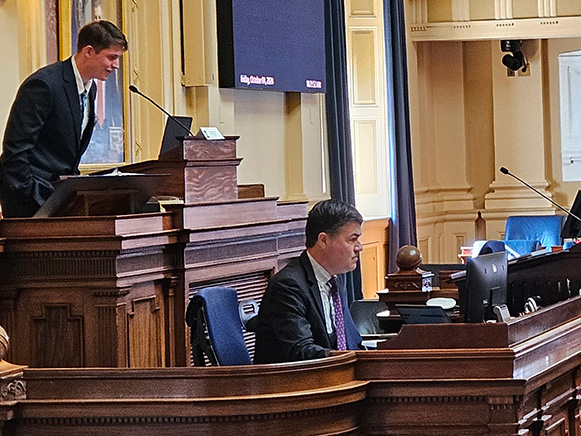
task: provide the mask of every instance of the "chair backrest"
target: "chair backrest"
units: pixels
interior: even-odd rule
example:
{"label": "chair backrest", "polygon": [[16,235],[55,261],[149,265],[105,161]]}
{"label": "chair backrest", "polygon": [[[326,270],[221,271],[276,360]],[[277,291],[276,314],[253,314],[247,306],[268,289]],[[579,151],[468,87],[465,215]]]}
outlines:
{"label": "chair backrest", "polygon": [[477,254],[477,255],[481,255],[505,251],[505,245],[504,241],[496,240],[488,240],[482,246],[480,250]]}
{"label": "chair backrest", "polygon": [[211,364],[223,366],[238,365],[250,365],[252,362],[244,339],[238,307],[237,293],[234,288],[220,287],[211,287],[200,290],[190,301],[186,315],[186,322],[190,326],[193,357],[195,366],[204,366],[203,353],[207,356]]}
{"label": "chair backrest", "polygon": [[380,328],[379,321],[376,315],[380,312],[388,310],[387,305],[382,301],[367,299],[369,300],[362,299],[364,300],[356,300],[352,302],[349,308],[356,327],[361,335],[370,335],[383,333],[383,330]]}
{"label": "chair backrest", "polygon": [[560,235],[561,229],[563,225],[565,216],[561,215],[541,215],[539,216],[511,216],[507,218],[505,232],[504,240],[536,240],[540,241],[541,246],[546,247],[557,246],[562,245],[563,241]]}
{"label": "chair backrest", "polygon": [[529,240],[525,239],[511,240],[505,239],[507,240],[492,240],[486,241],[479,251],[472,257],[506,251],[508,254],[508,258],[511,259],[525,255],[537,250],[540,248],[541,244],[539,240]]}

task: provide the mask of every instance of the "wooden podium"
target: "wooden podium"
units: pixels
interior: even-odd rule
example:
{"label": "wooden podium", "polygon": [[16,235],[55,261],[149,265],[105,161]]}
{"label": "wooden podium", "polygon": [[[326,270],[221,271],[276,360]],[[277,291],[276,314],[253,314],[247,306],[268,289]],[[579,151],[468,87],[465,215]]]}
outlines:
{"label": "wooden podium", "polygon": [[10,361],[39,367],[128,366],[161,366],[165,364],[166,340],[165,325],[168,320],[173,269],[170,247],[178,241],[178,231],[172,227],[171,215],[167,213],[119,216],[10,219],[0,220],[0,233],[6,236],[6,248],[0,268],[3,280],[0,286],[0,323],[8,331],[14,346],[9,355]]}
{"label": "wooden podium", "polygon": [[[303,249],[307,202],[293,203],[278,202],[276,198],[238,198],[236,171],[241,159],[236,158],[236,138],[231,137],[221,141],[186,139],[176,148],[154,160],[118,168],[123,173],[165,174],[169,177],[154,195],[178,197],[183,203],[169,206],[166,212],[121,215],[75,216],[0,220],[0,238],[5,238],[3,258],[0,264],[0,324],[6,328],[14,343],[7,360],[33,367],[141,367],[186,366],[190,364],[189,338],[184,316],[189,296],[201,287],[218,284],[234,286],[242,297],[260,298],[272,273]],[[247,340],[252,350],[253,339],[250,334]]]}
{"label": "wooden podium", "polygon": [[[212,140],[186,138],[182,140],[181,145],[159,155],[158,159],[128,165],[118,168],[123,172],[150,174],[170,174],[169,178],[160,189],[155,192],[159,196],[177,197],[186,204],[194,204],[209,201],[238,200],[237,169],[242,159],[236,157],[236,144],[237,136],[229,136],[222,140]],[[99,172],[98,174],[104,174],[107,172]]]}

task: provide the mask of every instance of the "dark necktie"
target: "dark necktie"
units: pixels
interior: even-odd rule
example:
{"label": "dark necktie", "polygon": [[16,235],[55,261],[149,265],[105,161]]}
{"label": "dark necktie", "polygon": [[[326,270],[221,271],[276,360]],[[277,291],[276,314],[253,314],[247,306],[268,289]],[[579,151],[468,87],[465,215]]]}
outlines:
{"label": "dark necktie", "polygon": [[343,313],[341,299],[339,294],[335,276],[329,280],[330,288],[330,293],[333,303],[335,315],[335,324],[337,340],[337,350],[346,350],[346,340]]}
{"label": "dark necktie", "polygon": [[87,97],[87,92],[85,89],[80,95],[80,102],[81,116],[81,120],[83,120]]}

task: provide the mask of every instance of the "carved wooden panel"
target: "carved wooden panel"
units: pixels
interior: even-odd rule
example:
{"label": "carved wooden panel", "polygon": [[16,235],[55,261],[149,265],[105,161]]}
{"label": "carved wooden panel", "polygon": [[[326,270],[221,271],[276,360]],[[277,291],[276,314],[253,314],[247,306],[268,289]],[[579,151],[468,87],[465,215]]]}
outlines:
{"label": "carved wooden panel", "polygon": [[118,357],[116,351],[117,334],[116,311],[116,307],[113,305],[96,305],[97,319],[97,329],[96,333],[97,337],[97,352],[100,361],[98,366],[109,367],[114,367],[118,365]]}
{"label": "carved wooden panel", "polygon": [[573,420],[573,424],[571,429],[572,433],[572,435],[577,435],[577,436],[581,435],[581,412],[578,406],[573,412],[573,416],[574,416]]}
{"label": "carved wooden panel", "polygon": [[6,270],[10,270],[12,275],[19,277],[59,277],[100,276],[113,274],[115,270],[115,257],[118,252],[106,250],[79,251],[69,250],[63,251],[46,251],[19,253],[10,253],[5,256],[5,262]]}
{"label": "carved wooden panel", "polygon": [[146,297],[133,299],[131,305],[131,311],[127,314],[129,346],[129,366],[134,367],[161,367],[165,362],[165,348],[163,328],[163,312],[160,307],[160,303],[154,295]]}
{"label": "carved wooden panel", "polygon": [[116,309],[117,341],[118,346],[117,349],[117,367],[129,367],[128,338],[127,303],[122,303],[117,305]]}
{"label": "carved wooden panel", "polygon": [[42,315],[31,317],[31,333],[32,349],[30,366],[38,367],[81,367],[85,365],[84,344],[84,339],[83,317],[72,314],[70,304],[47,304],[43,306]]}
{"label": "carved wooden panel", "polygon": [[117,369],[25,370],[24,380],[27,384],[28,400],[16,404],[18,414],[3,413],[0,422],[19,436],[32,435],[132,435],[136,436],[237,435],[357,435],[360,429],[359,406],[364,398],[367,382],[355,380],[355,356],[353,352],[330,358],[284,364],[201,368]]}
{"label": "carved wooden panel", "polygon": [[234,137],[230,137],[225,140],[214,140],[210,141],[206,140],[185,140],[183,144],[183,156],[185,160],[192,161],[218,161],[232,159],[236,159],[236,141]]}

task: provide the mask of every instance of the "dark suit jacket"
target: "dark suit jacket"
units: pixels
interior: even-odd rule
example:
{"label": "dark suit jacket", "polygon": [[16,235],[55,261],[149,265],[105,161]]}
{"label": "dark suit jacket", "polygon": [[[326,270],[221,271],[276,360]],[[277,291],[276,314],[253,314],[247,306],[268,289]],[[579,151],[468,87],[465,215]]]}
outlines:
{"label": "dark suit jacket", "polygon": [[[332,341],[326,329],[320,291],[309,259],[305,250],[299,258],[292,259],[283,269],[274,276],[261,302],[258,317],[254,363],[275,363],[320,358],[327,356],[332,348]],[[339,276],[338,285],[342,301],[347,343],[347,349],[358,349],[361,337],[354,323],[348,308],[344,276]]]}
{"label": "dark suit jacket", "polygon": [[4,216],[11,216],[13,211],[38,209],[46,200],[54,190],[51,182],[58,180],[59,176],[79,174],[78,168],[81,157],[88,145],[95,122],[94,105],[96,87],[94,83],[88,96],[89,122],[81,137],[81,119],[80,100],[73,70],[71,58],[42,68],[27,78],[21,86],[12,107],[5,131],[3,146],[3,153],[0,159],[0,173],[2,184],[1,196]]}

